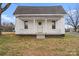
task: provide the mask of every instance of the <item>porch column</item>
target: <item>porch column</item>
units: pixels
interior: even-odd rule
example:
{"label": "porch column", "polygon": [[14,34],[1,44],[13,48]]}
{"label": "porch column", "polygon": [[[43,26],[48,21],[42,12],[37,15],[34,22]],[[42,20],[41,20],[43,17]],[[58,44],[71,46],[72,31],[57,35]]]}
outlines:
{"label": "porch column", "polygon": [[35,19],[33,19],[34,25],[34,33],[36,33],[36,30]]}
{"label": "porch column", "polygon": [[47,19],[45,19],[45,33],[47,33]]}

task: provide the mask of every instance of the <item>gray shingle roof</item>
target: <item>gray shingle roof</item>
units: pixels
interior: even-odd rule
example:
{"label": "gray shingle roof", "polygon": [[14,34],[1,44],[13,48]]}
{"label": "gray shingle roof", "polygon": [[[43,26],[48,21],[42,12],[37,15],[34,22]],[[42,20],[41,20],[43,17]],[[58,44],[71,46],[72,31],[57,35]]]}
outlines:
{"label": "gray shingle roof", "polygon": [[66,13],[62,6],[18,6],[15,11],[14,14],[66,14]]}

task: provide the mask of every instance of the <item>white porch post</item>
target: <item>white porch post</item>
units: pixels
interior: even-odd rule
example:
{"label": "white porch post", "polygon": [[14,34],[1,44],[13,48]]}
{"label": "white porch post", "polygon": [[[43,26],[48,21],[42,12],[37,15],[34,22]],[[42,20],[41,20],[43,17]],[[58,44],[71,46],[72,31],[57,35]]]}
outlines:
{"label": "white porch post", "polygon": [[45,34],[47,31],[47,19],[45,19]]}
{"label": "white porch post", "polygon": [[36,34],[36,29],[35,20],[35,18],[33,22],[34,22],[34,31]]}

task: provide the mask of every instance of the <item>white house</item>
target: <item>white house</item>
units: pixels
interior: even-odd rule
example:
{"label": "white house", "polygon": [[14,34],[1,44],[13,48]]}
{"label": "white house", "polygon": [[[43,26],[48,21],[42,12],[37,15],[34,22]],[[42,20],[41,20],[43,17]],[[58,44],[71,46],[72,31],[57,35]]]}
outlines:
{"label": "white house", "polygon": [[64,16],[66,13],[62,6],[18,6],[15,11],[14,14],[16,17],[15,32],[17,35],[36,35],[37,38],[45,38],[45,36],[50,35],[64,35],[65,33],[64,18]]}

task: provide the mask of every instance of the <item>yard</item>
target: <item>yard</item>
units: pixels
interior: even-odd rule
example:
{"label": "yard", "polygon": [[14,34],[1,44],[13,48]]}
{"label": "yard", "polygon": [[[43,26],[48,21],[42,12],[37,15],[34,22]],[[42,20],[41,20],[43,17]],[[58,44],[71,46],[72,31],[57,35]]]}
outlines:
{"label": "yard", "polygon": [[18,55],[22,55],[20,56],[25,55],[30,56],[28,55],[35,56],[41,56],[39,55],[43,56],[47,56],[50,55],[48,56],[56,55],[54,56],[59,55],[67,55],[65,56],[70,55],[79,55],[79,37],[77,36],[66,34],[65,37],[49,37],[43,40],[42,39],[40,40],[36,39],[33,37],[27,36],[23,36],[9,35],[1,35],[0,38],[0,55],[9,55],[10,56],[11,55],[15,56]]}

